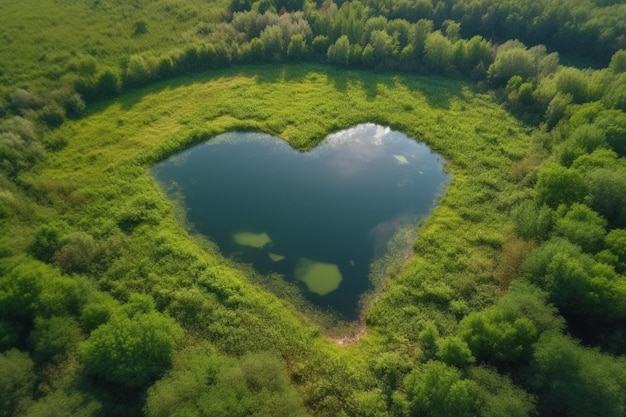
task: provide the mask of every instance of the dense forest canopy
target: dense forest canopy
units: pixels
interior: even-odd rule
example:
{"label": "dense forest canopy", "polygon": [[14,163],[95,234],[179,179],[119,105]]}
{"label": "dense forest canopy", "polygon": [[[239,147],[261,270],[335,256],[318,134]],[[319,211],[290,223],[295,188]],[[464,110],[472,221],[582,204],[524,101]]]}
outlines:
{"label": "dense forest canopy", "polygon": [[[202,1],[172,0],[52,2],[27,0],[0,3],[0,416],[162,416],[295,416],[624,416],[626,412],[626,4],[614,0],[465,1],[409,0],[264,0]],[[309,305],[293,286],[228,259],[184,223],[184,209],[166,199],[147,172],[155,162],[225,131],[256,130],[279,136],[301,151],[313,148],[329,133],[363,122],[379,122],[425,142],[445,158],[453,179],[433,215],[418,225],[409,259],[399,248],[405,235],[390,240],[387,253],[371,265],[373,290],[361,300],[361,323],[346,323]]]}

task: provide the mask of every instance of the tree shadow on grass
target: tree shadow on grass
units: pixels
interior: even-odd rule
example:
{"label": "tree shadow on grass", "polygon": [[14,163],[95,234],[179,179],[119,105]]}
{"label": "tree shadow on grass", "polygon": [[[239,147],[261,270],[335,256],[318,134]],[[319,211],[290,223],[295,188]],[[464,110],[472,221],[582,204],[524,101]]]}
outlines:
{"label": "tree shadow on grass", "polygon": [[240,73],[255,77],[258,83],[302,82],[313,79],[317,76],[321,80],[324,76],[327,83],[332,84],[337,91],[345,93],[352,87],[356,87],[362,90],[365,94],[367,101],[373,101],[380,92],[381,87],[391,88],[399,83],[424,96],[429,106],[439,109],[449,109],[451,101],[455,98],[463,97],[463,88],[472,84],[458,79],[439,76],[432,76],[416,75],[398,72],[378,72],[347,68],[342,68],[321,64],[289,64],[275,65],[242,67]]}

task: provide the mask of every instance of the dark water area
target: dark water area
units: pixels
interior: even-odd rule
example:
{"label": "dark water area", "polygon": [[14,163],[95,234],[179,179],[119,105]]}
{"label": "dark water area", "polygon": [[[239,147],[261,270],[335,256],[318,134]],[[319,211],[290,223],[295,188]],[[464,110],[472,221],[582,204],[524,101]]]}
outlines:
{"label": "dark water area", "polygon": [[317,147],[308,153],[295,150],[282,140],[263,133],[235,132],[223,134],[162,161],[153,167],[151,174],[171,198],[182,198],[188,220],[196,230],[217,244],[224,255],[251,264],[261,273],[277,272],[287,280],[300,286],[304,294],[313,304],[336,311],[349,320],[356,317],[359,297],[370,288],[369,267],[372,261],[385,253],[386,243],[401,226],[414,225],[429,214],[450,178],[443,170],[443,160],[425,145],[383,126],[363,124],[330,135]]}

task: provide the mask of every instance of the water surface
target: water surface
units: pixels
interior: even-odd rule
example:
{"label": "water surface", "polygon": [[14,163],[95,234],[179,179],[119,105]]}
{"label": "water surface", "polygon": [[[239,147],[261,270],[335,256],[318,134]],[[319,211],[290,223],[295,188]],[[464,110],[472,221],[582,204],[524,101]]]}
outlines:
{"label": "water surface", "polygon": [[425,145],[389,128],[372,124],[364,124],[329,135],[318,147],[309,152],[298,152],[281,139],[262,133],[238,132],[226,133],[184,151],[153,166],[152,174],[171,197],[182,197],[188,218],[195,228],[219,246],[224,255],[251,264],[261,273],[276,272],[300,286],[308,299],[316,305],[335,310],[347,318],[355,318],[359,296],[369,288],[369,264],[384,253],[387,241],[399,227],[415,224],[431,211],[448,180],[448,175],[444,172],[442,159]]}

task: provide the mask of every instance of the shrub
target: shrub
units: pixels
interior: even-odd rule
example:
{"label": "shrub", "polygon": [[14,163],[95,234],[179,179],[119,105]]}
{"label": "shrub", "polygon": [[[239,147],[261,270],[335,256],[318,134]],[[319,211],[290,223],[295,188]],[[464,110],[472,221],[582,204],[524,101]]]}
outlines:
{"label": "shrub", "polygon": [[170,318],[155,312],[144,314],[137,314],[132,319],[124,315],[114,316],[111,321],[95,329],[83,346],[83,355],[87,373],[108,382],[121,385],[130,388],[136,388],[144,386],[155,378],[168,367],[175,344],[182,334],[182,330],[176,322]]}

